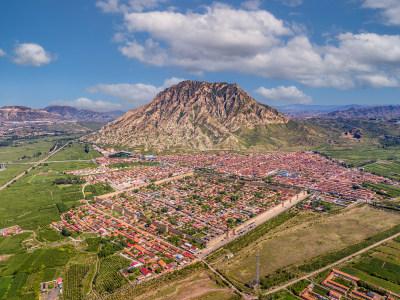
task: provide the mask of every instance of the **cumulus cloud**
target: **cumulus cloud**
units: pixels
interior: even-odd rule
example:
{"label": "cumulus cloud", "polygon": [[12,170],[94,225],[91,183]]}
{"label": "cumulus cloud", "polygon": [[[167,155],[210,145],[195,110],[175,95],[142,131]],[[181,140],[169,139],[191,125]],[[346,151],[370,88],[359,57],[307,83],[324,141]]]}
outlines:
{"label": "cumulus cloud", "polygon": [[50,52],[45,51],[43,47],[38,44],[34,43],[21,43],[16,46],[14,50],[14,56],[12,60],[15,64],[27,66],[39,66],[48,64],[57,58],[49,53]]}
{"label": "cumulus cloud", "polygon": [[331,39],[328,44],[322,45],[313,44],[307,36],[294,25],[290,25],[264,10],[257,8],[257,2],[247,1],[247,5],[253,3],[252,9],[237,9],[225,4],[217,3],[206,7],[203,13],[188,11],[184,13],[173,11],[132,12],[124,14],[124,24],[123,39],[119,39],[120,43],[119,50],[125,56],[152,65],[162,67],[168,66],[179,67],[188,72],[200,75],[205,72],[231,71],[260,76],[272,79],[285,79],[294,80],[306,86],[315,87],[332,87],[340,89],[350,89],[358,86],[383,87],[400,86],[400,35],[380,35],[372,33],[342,33]]}
{"label": "cumulus cloud", "polygon": [[110,13],[125,13],[129,12],[136,11],[140,12],[146,9],[151,9],[157,7],[161,3],[166,2],[166,0],[104,0],[96,2],[96,4],[103,12]]}
{"label": "cumulus cloud", "polygon": [[7,55],[6,54],[1,48],[0,50],[0,57],[3,56]]}
{"label": "cumulus cloud", "polygon": [[303,0],[282,0],[282,4],[286,5],[284,6],[295,7],[301,5],[303,2]]}
{"label": "cumulus cloud", "polygon": [[400,25],[400,2],[397,0],[365,0],[362,7],[381,10],[382,18],[383,23],[387,25]]}
{"label": "cumulus cloud", "polygon": [[78,98],[74,100],[60,100],[54,101],[50,104],[55,105],[62,105],[75,107],[81,109],[85,109],[93,111],[102,112],[108,112],[118,110],[122,108],[121,104],[117,103],[108,102],[99,100],[100,101],[94,101],[87,98]]}
{"label": "cumulus cloud", "polygon": [[268,102],[278,103],[291,104],[309,104],[312,102],[312,98],[301,91],[294,86],[287,86],[289,87],[281,86],[276,87],[278,88],[273,88],[269,89],[262,87],[255,90],[255,93],[259,94],[262,98]]}
{"label": "cumulus cloud", "polygon": [[129,105],[136,107],[143,105],[152,100],[156,95],[158,93],[166,88],[178,83],[185,79],[173,77],[165,80],[163,85],[159,87],[152,85],[140,83],[132,84],[125,83],[115,84],[98,84],[93,86],[86,89],[86,92],[95,93],[100,93],[106,95],[110,97],[117,98]]}

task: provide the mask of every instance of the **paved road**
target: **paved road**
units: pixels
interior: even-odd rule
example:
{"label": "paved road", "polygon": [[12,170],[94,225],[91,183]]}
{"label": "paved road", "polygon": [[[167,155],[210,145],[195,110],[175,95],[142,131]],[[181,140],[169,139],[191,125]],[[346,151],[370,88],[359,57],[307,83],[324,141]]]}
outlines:
{"label": "paved road", "polygon": [[9,185],[23,176],[28,172],[32,170],[32,169],[40,164],[45,162],[45,161],[56,153],[61,150],[69,144],[73,142],[72,140],[61,147],[54,151],[50,153],[49,154],[49,155],[40,161],[36,162],[33,166],[29,167],[29,168],[18,175],[2,186],[0,187],[0,191],[7,187]]}
{"label": "paved road", "polygon": [[329,265],[317,270],[310,273],[304,276],[289,282],[285,284],[267,291],[265,294],[266,295],[273,293],[286,288],[293,284],[324,271],[331,269],[335,266],[348,260],[358,255],[362,254],[362,253],[382,244],[390,240],[399,236],[400,236],[400,233],[398,233],[381,241],[380,241],[361,250],[344,258],[337,261]]}

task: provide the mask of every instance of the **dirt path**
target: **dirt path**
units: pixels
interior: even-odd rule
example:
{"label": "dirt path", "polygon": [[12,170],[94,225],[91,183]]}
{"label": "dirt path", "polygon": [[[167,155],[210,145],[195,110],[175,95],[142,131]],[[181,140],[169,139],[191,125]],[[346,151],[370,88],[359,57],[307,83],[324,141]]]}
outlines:
{"label": "dirt path", "polygon": [[97,295],[97,294],[93,289],[93,281],[97,273],[98,266],[99,260],[99,258],[97,254],[97,259],[95,265],[95,271],[93,277],[90,281],[90,292],[88,293],[91,293],[95,295],[96,297]]}

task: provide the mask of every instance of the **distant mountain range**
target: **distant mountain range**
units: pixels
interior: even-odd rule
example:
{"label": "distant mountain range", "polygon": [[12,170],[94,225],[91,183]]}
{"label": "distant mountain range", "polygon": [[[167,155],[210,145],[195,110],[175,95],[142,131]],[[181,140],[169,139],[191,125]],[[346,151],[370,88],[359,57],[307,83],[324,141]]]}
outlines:
{"label": "distant mountain range", "polygon": [[123,114],[123,112],[111,112],[103,113],[79,109],[67,106],[49,106],[43,109],[35,109],[23,106],[5,106],[0,109],[0,121],[12,121],[16,122],[29,121],[44,121],[55,122],[76,120],[77,121],[89,121],[103,123],[111,122]]}
{"label": "distant mountain range", "polygon": [[161,92],[149,103],[139,108],[129,111],[125,115],[103,127],[99,132],[94,133],[87,137],[87,140],[95,143],[119,145],[140,151],[153,150],[157,151],[174,149],[185,150],[261,150],[276,149],[282,146],[306,144],[312,141],[315,133],[300,123],[292,121],[286,116],[270,106],[264,105],[256,101],[236,84],[230,84],[221,82],[213,83],[193,81],[184,81]]}
{"label": "distant mountain range", "polygon": [[105,112],[105,113],[90,111],[91,110],[79,109],[68,106],[59,106],[55,105],[53,106],[49,106],[43,109],[47,112],[57,114],[69,120],[86,121],[91,121],[103,123],[107,123],[113,121],[125,113],[122,111]]}
{"label": "distant mountain range", "polygon": [[0,121],[18,121],[16,122],[25,121],[36,121],[40,120],[47,121],[51,121],[64,120],[64,118],[59,115],[42,110],[34,109],[28,107],[22,106],[5,106],[0,109]]}
{"label": "distant mountain range", "polygon": [[322,118],[337,119],[392,119],[396,119],[400,118],[400,105],[390,105],[386,106],[379,106],[369,107],[355,108],[351,108],[347,110],[330,112],[321,116]]}
{"label": "distant mountain range", "polygon": [[312,105],[296,104],[292,104],[294,105],[289,105],[277,107],[276,108],[283,113],[291,118],[296,119],[303,119],[319,117],[328,113],[336,111],[344,111],[352,108],[357,109],[362,108],[368,106],[359,105],[355,104],[347,105]]}

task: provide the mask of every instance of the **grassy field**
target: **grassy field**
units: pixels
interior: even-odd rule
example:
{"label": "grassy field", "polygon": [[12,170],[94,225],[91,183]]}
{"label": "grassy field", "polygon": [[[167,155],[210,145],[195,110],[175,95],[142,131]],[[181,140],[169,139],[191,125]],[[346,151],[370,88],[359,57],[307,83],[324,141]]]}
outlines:
{"label": "grassy field", "polygon": [[323,153],[334,158],[340,159],[347,163],[351,163],[355,166],[360,166],[365,164],[372,163],[379,161],[400,161],[400,146],[387,148],[383,148],[377,145],[367,145],[364,143],[348,146],[336,146],[328,145],[322,146],[317,148],[318,151]]}
{"label": "grassy field", "polygon": [[50,158],[49,157],[49,161],[54,161],[75,160],[89,160],[100,156],[102,155],[98,152],[93,150],[93,149],[90,145],[88,154],[85,151],[85,145],[80,143],[72,143],[60,151],[58,152]]}
{"label": "grassy field", "polygon": [[[67,185],[58,185],[53,182],[56,178],[67,176],[53,169],[53,164],[49,163],[48,165],[42,165],[31,171],[26,175],[0,192],[0,196],[2,200],[2,204],[0,207],[0,228],[8,227],[16,224],[25,229],[35,229],[39,226],[45,226],[58,219],[60,213],[64,212],[73,206],[80,204],[76,201],[83,198],[83,194],[81,193],[82,185],[78,183]],[[57,169],[62,169],[61,164],[57,163]],[[70,163],[64,163],[65,168],[68,168]]]}
{"label": "grassy field", "polygon": [[43,137],[27,139],[23,139],[14,141],[12,145],[4,147],[0,147],[0,162],[27,162],[38,161],[42,159],[47,156],[53,146],[57,143],[64,144],[67,139],[69,139],[76,137],[65,135],[63,136]]}
{"label": "grassy field", "polygon": [[387,177],[394,180],[400,181],[400,160],[396,160],[398,161],[381,161],[374,163],[365,166],[365,170],[372,173]]}
{"label": "grassy field", "polygon": [[23,164],[21,165],[6,165],[6,169],[2,171],[0,171],[0,186],[1,186],[8,182],[13,178],[23,172],[28,169],[31,165],[27,164]]}
{"label": "grassy field", "polygon": [[22,241],[26,239],[32,235],[33,234],[29,232],[25,232],[13,236],[5,237],[0,237],[0,254],[7,254],[23,252],[25,249],[22,244]]}
{"label": "grassy field", "polygon": [[[341,214],[314,222],[305,222],[301,225],[290,228],[285,228],[280,232],[272,233],[258,239],[237,253],[234,257],[216,264],[216,267],[235,280],[243,284],[253,280],[255,269],[256,254],[260,253],[260,277],[268,274],[275,270],[290,264],[302,261],[326,252],[331,250],[340,249],[357,242],[400,223],[400,215],[386,211],[381,211],[365,206],[351,209]],[[304,216],[300,215],[294,218],[301,218]]]}

